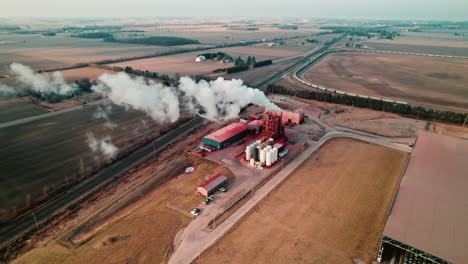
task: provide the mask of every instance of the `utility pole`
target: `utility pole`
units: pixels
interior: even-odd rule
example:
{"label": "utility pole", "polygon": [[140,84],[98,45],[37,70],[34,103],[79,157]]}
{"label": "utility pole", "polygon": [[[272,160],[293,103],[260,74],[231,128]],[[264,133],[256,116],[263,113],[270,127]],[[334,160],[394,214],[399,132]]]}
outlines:
{"label": "utility pole", "polygon": [[255,183],[251,182],[251,194],[252,198],[254,194],[254,184]]}
{"label": "utility pole", "polygon": [[216,221],[215,223],[216,219],[216,215],[214,215],[213,218],[213,229],[217,228],[216,227]]}
{"label": "utility pole", "polygon": [[32,215],[36,225],[39,235],[40,236],[42,236],[40,230],[39,226],[37,222],[37,220],[35,216],[34,212],[32,212]]}
{"label": "utility pole", "polygon": [[466,113],[463,125],[463,128],[465,128],[465,125],[468,117],[468,113],[467,115]]}
{"label": "utility pole", "polygon": [[[154,140],[152,140],[153,155],[156,157],[155,147],[154,142]],[[155,170],[155,167],[153,164],[152,168],[153,166],[153,174]]]}

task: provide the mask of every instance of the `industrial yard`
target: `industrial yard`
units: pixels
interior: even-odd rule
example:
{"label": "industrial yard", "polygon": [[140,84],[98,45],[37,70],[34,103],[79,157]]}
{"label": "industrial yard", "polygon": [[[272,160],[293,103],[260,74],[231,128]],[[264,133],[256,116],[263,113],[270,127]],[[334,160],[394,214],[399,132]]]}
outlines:
{"label": "industrial yard", "polygon": [[[290,18],[135,18],[74,19],[56,20],[1,18],[0,26],[0,263],[308,263],[393,264],[464,263],[463,246],[468,243],[460,226],[457,233],[446,227],[460,225],[468,213],[459,203],[466,178],[462,171],[468,136],[467,58],[466,25],[458,22],[417,22],[341,20]],[[430,207],[444,212],[444,220],[424,209]],[[433,242],[436,237],[443,237],[448,246]],[[417,221],[412,212],[425,218]],[[445,186],[439,192],[435,186]]]}

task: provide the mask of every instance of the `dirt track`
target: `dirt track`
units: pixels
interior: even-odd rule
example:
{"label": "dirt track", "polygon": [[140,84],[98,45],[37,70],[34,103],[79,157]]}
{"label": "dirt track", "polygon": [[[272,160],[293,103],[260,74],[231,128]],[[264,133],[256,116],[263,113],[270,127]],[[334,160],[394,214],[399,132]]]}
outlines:
{"label": "dirt track", "polygon": [[436,58],[384,54],[364,53],[341,53],[329,55],[320,62],[305,72],[302,78],[312,83],[327,87],[334,88],[347,92],[395,98],[402,100],[443,109],[462,111],[468,110],[468,89],[465,84],[468,80],[468,60]]}
{"label": "dirt track", "polygon": [[217,244],[201,255],[197,263],[251,263],[255,262],[282,263],[351,263],[352,258],[357,257],[369,263],[375,257],[381,232],[385,221],[385,215],[389,207],[406,161],[407,153],[348,139],[337,139],[328,143],[316,153],[284,183],[264,200],[239,224],[220,240]]}

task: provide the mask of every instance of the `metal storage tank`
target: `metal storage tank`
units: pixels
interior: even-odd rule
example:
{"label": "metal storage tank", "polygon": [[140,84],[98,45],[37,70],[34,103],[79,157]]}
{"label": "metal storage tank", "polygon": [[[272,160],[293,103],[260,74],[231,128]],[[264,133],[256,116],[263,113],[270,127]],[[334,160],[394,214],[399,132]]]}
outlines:
{"label": "metal storage tank", "polygon": [[258,161],[259,159],[259,154],[260,150],[259,147],[255,147],[253,153],[254,153],[253,157],[255,161]]}
{"label": "metal storage tank", "polygon": [[272,153],[271,151],[267,151],[266,154],[266,166],[271,166],[272,162]]}
{"label": "metal storage tank", "polygon": [[250,160],[252,156],[252,151],[251,146],[246,146],[245,155],[246,153],[246,160]]}
{"label": "metal storage tank", "polygon": [[255,161],[252,157],[252,159],[250,159],[250,166],[254,167],[255,165]]}
{"label": "metal storage tank", "polygon": [[274,139],[273,138],[269,138],[269,145],[273,145],[274,143]]}
{"label": "metal storage tank", "polygon": [[276,148],[273,148],[273,163],[277,161],[278,159],[278,148],[274,147]]}
{"label": "metal storage tank", "polygon": [[266,159],[266,151],[265,149],[261,149],[260,152],[260,161],[263,165],[265,163]]}

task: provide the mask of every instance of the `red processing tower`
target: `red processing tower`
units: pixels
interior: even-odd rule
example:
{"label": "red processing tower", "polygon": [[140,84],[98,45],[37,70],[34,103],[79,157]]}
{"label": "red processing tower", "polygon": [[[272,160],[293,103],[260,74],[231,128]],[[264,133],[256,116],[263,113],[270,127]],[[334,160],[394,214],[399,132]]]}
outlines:
{"label": "red processing tower", "polygon": [[264,114],[264,120],[263,131],[262,135],[263,135],[269,138],[279,139],[285,136],[285,128],[282,124],[282,113],[280,112],[275,112],[265,111]]}

